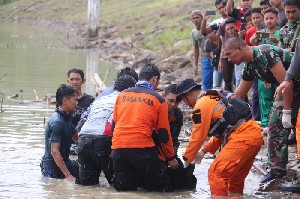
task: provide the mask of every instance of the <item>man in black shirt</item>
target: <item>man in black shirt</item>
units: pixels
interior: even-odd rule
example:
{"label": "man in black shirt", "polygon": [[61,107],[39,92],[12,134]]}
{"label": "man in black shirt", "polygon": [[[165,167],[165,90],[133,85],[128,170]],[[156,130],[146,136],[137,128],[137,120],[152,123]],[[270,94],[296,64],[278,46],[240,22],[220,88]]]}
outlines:
{"label": "man in black shirt", "polygon": [[[67,81],[69,85],[70,85],[78,91],[78,103],[76,109],[76,111],[72,113],[71,118],[72,124],[76,127],[81,118],[81,114],[85,112],[90,105],[94,100],[94,97],[85,93],[82,92],[81,87],[85,82],[84,74],[83,70],[75,68],[73,68],[69,70],[67,74],[68,78]],[[70,154],[71,154],[75,155],[76,153],[77,144],[71,146]]]}

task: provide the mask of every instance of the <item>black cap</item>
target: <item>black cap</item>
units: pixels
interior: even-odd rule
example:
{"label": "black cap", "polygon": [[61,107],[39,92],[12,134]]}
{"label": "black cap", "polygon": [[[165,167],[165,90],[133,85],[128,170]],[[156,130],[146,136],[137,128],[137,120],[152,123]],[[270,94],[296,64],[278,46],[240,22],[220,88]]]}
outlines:
{"label": "black cap", "polygon": [[177,97],[179,98],[184,94],[188,93],[190,91],[194,88],[199,88],[199,90],[201,89],[201,85],[196,83],[193,79],[186,79],[182,81],[177,85]]}

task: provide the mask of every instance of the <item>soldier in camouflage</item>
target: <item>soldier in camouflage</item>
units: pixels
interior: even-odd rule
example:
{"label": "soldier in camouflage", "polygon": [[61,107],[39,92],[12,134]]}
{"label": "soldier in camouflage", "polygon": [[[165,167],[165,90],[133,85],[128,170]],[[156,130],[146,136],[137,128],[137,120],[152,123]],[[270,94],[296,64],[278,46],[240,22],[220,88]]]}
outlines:
{"label": "soldier in camouflage", "polygon": [[288,20],[288,23],[280,29],[280,44],[282,48],[287,49],[292,52],[294,52],[297,39],[299,35],[300,31],[300,4],[299,0],[286,0],[284,4],[284,8],[286,16]]}
{"label": "soldier in camouflage", "polygon": [[[298,149],[297,156],[299,161],[300,157],[300,111],[299,107],[300,89],[300,41],[299,37],[296,45],[295,54],[293,58],[290,66],[287,71],[285,79],[276,90],[277,93],[282,93],[284,102],[283,106],[284,106],[282,119],[282,123],[285,128],[291,128],[296,127],[297,149]],[[296,192],[300,192],[300,180],[299,175],[297,179],[291,183],[285,183],[281,184],[281,188],[286,191]],[[295,126],[295,115],[298,110],[298,116],[297,121]]]}
{"label": "soldier in camouflage", "polygon": [[[292,54],[287,50],[270,45],[267,44],[254,47],[250,47],[245,44],[244,41],[236,37],[234,37],[227,40],[224,45],[225,53],[229,61],[235,64],[238,64],[242,62],[246,62],[242,76],[242,80],[235,93],[242,98],[245,98],[254,81],[256,78],[268,83],[278,86],[284,79],[292,58]],[[268,134],[268,163],[271,171],[261,180],[261,183],[267,182],[273,179],[285,176],[286,174],[286,166],[288,159],[288,147],[287,142],[289,131],[283,128],[281,119],[282,115],[283,104],[282,95],[277,95],[270,113],[270,118],[268,126],[269,129]]]}

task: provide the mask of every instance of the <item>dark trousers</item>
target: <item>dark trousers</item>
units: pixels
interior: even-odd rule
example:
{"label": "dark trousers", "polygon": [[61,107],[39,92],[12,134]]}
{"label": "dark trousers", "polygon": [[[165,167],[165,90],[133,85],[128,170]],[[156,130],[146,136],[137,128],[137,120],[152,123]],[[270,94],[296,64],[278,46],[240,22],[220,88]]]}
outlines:
{"label": "dark trousers", "polygon": [[[65,176],[60,169],[56,164],[54,160],[42,160],[41,164],[40,162],[41,171],[44,177],[47,177],[61,179],[65,178]],[[78,162],[74,160],[67,160],[66,159],[65,164],[67,168],[70,172],[73,177],[77,178],[78,174]]]}
{"label": "dark trousers", "polygon": [[78,155],[79,169],[78,184],[85,185],[85,186],[99,184],[99,178],[101,171],[103,171],[108,182],[111,184],[113,174],[113,170],[110,159],[111,147],[111,136],[80,136],[78,142]]}
{"label": "dark trousers", "polygon": [[161,163],[158,157],[155,147],[148,148],[135,148],[113,149],[111,155],[113,163],[114,175],[113,183],[114,187],[117,191],[133,191],[137,190],[137,187],[142,187],[148,190],[153,191],[172,191],[171,183],[166,173],[166,166]]}
{"label": "dark trousers", "polygon": [[222,69],[222,73],[224,81],[225,86],[224,89],[225,90],[232,92],[233,92],[233,86],[232,82],[233,78],[234,64],[230,63],[227,58],[221,58]]}

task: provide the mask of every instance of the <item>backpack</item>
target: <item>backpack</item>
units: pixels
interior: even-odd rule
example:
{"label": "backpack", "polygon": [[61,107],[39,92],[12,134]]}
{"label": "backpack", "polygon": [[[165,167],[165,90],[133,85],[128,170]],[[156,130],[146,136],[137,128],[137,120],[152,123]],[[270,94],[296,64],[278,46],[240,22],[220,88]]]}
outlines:
{"label": "backpack", "polygon": [[222,113],[222,117],[214,120],[211,123],[210,130],[208,134],[210,136],[215,136],[222,139],[225,138],[229,137],[229,135],[239,127],[243,122],[247,121],[252,118],[251,110],[249,104],[245,102],[237,96],[234,95],[234,94],[227,91],[207,90],[206,92],[200,95],[200,97],[204,96],[205,95],[213,95],[212,97],[217,100],[219,101],[215,108],[214,109],[213,113],[217,112],[222,106],[224,104],[225,104],[225,108],[224,108]]}

